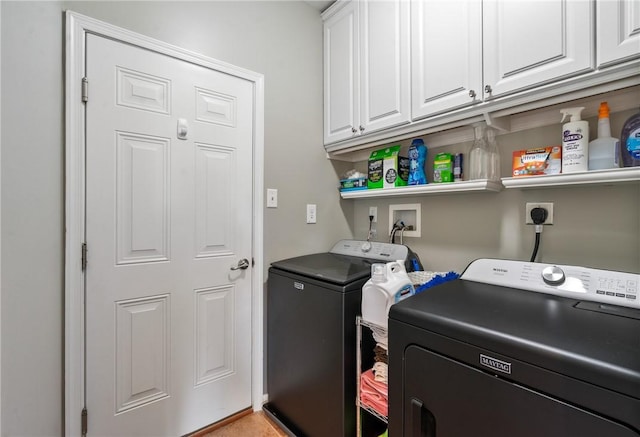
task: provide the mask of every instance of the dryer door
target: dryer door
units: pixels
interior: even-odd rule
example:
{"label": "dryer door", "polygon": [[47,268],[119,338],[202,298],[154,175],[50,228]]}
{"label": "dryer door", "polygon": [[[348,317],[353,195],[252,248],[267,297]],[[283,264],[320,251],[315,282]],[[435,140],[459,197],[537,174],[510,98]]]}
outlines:
{"label": "dryer door", "polygon": [[488,373],[412,344],[405,350],[403,388],[403,436],[414,437],[454,437],[467,436],[490,437],[563,437],[570,436],[593,437],[638,437],[640,434],[625,426],[554,398]]}

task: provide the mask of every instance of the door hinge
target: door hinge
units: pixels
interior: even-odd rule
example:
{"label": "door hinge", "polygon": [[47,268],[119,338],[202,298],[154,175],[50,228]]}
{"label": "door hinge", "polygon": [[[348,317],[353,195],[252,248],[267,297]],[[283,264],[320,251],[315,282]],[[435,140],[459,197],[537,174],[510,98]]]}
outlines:
{"label": "door hinge", "polygon": [[85,269],[86,271],[87,263],[87,245],[86,243],[82,243],[81,250],[81,264],[83,272]]}
{"label": "door hinge", "polygon": [[82,102],[86,103],[87,101],[88,103],[88,81],[87,77],[83,77],[82,80],[82,86],[81,90],[82,96]]}
{"label": "door hinge", "polygon": [[87,430],[88,426],[87,421],[88,423],[88,413],[86,407],[82,409],[81,418],[81,434],[83,437],[87,435]]}
{"label": "door hinge", "polygon": [[251,262],[251,266],[254,267],[255,265],[255,260],[252,256]]}

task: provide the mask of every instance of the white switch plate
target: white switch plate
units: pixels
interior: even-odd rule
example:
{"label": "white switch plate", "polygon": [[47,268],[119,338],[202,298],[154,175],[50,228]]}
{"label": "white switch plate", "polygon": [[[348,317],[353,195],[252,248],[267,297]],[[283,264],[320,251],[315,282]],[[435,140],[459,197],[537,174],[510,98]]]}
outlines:
{"label": "white switch plate", "polygon": [[267,208],[277,208],[277,207],[278,199],[277,201],[278,194],[278,190],[276,189],[267,189]]}
{"label": "white switch plate", "polygon": [[316,223],[316,205],[314,204],[307,204],[307,214],[306,221],[308,224],[312,224]]}

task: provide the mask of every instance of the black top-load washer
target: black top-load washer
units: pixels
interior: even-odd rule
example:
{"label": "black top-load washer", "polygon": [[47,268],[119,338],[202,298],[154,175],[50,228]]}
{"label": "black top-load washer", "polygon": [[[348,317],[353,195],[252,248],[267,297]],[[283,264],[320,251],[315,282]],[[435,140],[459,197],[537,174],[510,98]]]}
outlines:
{"label": "black top-load washer", "polygon": [[267,286],[267,380],[268,402],[264,407],[265,413],[281,425],[290,435],[316,437],[354,437],[356,430],[356,316],[360,314],[362,287],[371,275],[371,263],[411,259],[410,250],[404,245],[341,239],[328,253],[318,253],[274,262],[270,268]]}
{"label": "black top-load washer", "polygon": [[500,260],[481,259],[470,264],[460,279],[434,287],[392,306],[389,317],[389,437],[541,437],[638,437],[640,431],[640,275],[578,267]]}

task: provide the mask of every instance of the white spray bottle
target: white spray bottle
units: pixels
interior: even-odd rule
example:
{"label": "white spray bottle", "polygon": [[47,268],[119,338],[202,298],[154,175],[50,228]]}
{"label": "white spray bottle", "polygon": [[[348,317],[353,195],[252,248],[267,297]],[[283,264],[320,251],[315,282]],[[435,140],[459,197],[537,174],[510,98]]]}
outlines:
{"label": "white spray bottle", "polygon": [[588,157],[589,129],[588,122],[581,119],[581,112],[585,107],[574,107],[559,110],[563,115],[561,122],[563,122],[568,115],[570,120],[562,126],[562,173],[567,173],[584,171],[588,171]]}

